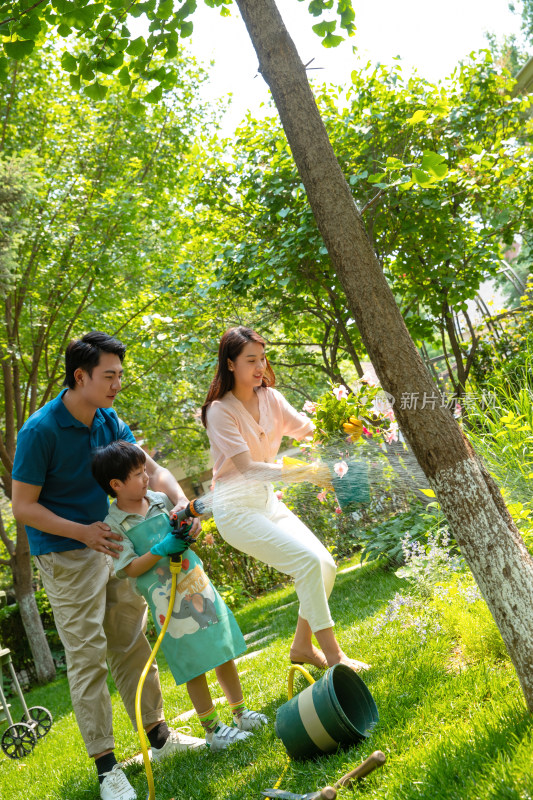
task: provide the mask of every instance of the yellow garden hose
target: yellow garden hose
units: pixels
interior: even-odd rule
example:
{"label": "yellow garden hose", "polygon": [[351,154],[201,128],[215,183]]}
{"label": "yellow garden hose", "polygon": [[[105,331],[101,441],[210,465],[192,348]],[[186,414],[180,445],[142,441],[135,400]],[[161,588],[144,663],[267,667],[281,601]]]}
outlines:
{"label": "yellow garden hose", "polygon": [[315,681],[309,672],[302,666],[298,664],[294,664],[289,668],[288,681],[288,700],[292,699],[294,694],[293,686],[294,678],[294,673],[297,671],[301,672],[308,682],[309,684],[313,684]]}
{"label": "yellow garden hose", "polygon": [[180,553],[179,555],[170,556],[171,590],[169,604],[165,620],[150,656],[143,670],[138,683],[135,700],[135,707],[136,721],[147,779],[149,792],[149,800],[155,800],[155,790],[152,770],[148,750],[148,746],[142,722],[141,703],[142,693],[147,675],[156,656],[169,624],[174,606],[178,574],[179,576],[182,566],[182,557]]}
{"label": "yellow garden hose", "polygon": [[[289,668],[288,679],[288,700],[292,699],[294,694],[294,673],[297,671],[301,672],[311,685],[315,682],[312,676],[305,668],[300,665],[293,665]],[[285,766],[277,781],[274,785],[274,790],[278,790],[285,775],[290,765],[291,759],[287,754]]]}

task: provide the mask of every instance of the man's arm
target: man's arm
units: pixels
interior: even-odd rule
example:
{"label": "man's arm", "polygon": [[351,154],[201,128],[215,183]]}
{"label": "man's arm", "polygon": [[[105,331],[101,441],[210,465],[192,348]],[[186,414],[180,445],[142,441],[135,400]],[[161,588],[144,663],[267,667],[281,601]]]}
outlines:
{"label": "man's arm", "polygon": [[[168,496],[174,505],[173,511],[178,511],[185,507],[189,501],[175,478],[169,470],[157,464],[150,456],[146,455],[146,471],[149,477],[149,485],[152,490],[162,492]],[[200,520],[196,518],[193,522],[191,530],[191,535],[198,536],[201,528]]]}
{"label": "man's arm", "polygon": [[122,536],[111,531],[108,525],[102,522],[96,522],[86,525],[68,520],[57,515],[38,502],[42,487],[29,484],[14,480],[12,486],[12,509],[14,517],[21,522],[44,532],[74,539],[82,543],[91,549],[116,557],[122,546],[118,543],[122,540]]}

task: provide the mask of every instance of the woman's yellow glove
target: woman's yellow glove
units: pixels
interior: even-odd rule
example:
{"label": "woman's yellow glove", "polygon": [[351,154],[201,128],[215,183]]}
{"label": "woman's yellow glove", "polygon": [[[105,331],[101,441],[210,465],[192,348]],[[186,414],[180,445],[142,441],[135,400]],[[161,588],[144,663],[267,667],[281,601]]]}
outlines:
{"label": "woman's yellow glove", "polygon": [[333,489],[333,487],[330,470],[325,464],[318,462],[309,463],[301,460],[285,456],[282,460],[282,480],[289,482],[309,482],[323,488]]}

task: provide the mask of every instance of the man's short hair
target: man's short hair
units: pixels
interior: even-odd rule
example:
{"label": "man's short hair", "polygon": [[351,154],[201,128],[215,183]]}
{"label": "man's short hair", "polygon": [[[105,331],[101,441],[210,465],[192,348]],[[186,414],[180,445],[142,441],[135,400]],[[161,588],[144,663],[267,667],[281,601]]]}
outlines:
{"label": "man's short hair", "polygon": [[127,347],[117,339],[104,333],[92,330],[80,339],[70,341],[65,354],[65,374],[64,385],[71,389],[75,388],[76,382],[74,376],[76,369],[81,368],[91,376],[93,370],[99,363],[102,352],[111,353],[117,355],[122,363]]}
{"label": "man's short hair", "polygon": [[112,497],[117,497],[110,484],[111,480],[116,479],[124,482],[133,470],[146,463],[146,455],[143,450],[133,443],[119,440],[97,449],[93,452],[91,466],[93,476],[104,491]]}

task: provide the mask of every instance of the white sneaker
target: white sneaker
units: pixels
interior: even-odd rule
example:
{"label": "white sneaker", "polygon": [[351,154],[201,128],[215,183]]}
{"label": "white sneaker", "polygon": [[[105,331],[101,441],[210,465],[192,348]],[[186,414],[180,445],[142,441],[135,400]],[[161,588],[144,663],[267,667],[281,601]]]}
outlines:
{"label": "white sneaker", "polygon": [[174,729],[170,729],[170,733],[164,745],[160,749],[151,747],[152,756],[152,760],[157,761],[179,752],[184,752],[188,750],[196,750],[205,748],[206,742],[202,739],[184,734],[179,731]]}
{"label": "white sneaker", "polygon": [[233,716],[233,726],[235,726],[242,731],[251,731],[259,729],[263,725],[267,724],[268,720],[265,715],[245,708],[242,714]]}
{"label": "white sneaker", "polygon": [[105,777],[100,786],[100,794],[101,800],[136,800],[137,794],[127,779],[118,762],[113,767],[111,771],[104,773]]}
{"label": "white sneaker", "polygon": [[251,733],[246,731],[242,731],[235,727],[230,727],[220,721],[214,732],[210,733],[206,733],[206,743],[208,748],[213,752],[217,752],[225,749],[229,746],[239,741],[243,741],[249,737]]}

